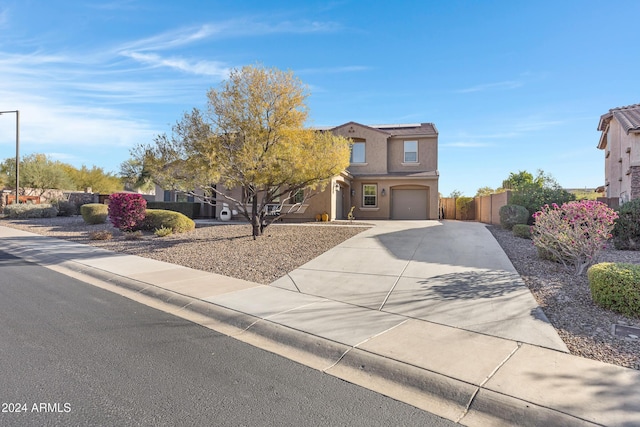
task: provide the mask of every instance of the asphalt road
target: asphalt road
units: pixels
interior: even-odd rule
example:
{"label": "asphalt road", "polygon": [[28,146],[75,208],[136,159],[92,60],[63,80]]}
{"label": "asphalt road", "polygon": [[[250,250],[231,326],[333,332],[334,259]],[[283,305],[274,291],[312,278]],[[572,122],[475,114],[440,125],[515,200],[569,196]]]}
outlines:
{"label": "asphalt road", "polygon": [[235,340],[195,324],[19,259],[0,250],[0,426],[57,425],[240,426],[377,426],[453,426],[452,422]]}

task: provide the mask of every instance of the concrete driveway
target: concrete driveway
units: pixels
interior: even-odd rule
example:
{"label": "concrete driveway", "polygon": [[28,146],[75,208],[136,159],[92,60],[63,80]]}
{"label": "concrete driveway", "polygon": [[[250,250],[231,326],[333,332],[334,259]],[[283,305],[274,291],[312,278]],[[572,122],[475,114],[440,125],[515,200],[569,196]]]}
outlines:
{"label": "concrete driveway", "polygon": [[500,246],[483,224],[474,222],[444,221],[376,221],[374,227],[346,241],[271,284],[273,286],[375,311],[419,319],[489,335],[532,344],[567,352],[567,348],[547,319]]}

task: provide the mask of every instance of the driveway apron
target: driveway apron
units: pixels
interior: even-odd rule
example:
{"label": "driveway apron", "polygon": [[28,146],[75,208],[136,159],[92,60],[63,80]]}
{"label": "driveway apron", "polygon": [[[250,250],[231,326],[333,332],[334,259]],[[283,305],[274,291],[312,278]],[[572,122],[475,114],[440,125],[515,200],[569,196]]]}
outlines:
{"label": "driveway apron", "polygon": [[375,226],[346,241],[274,282],[271,286],[348,304],[366,309],[434,323],[567,352],[567,348],[551,325],[506,255],[484,224],[473,222],[449,221],[374,221]]}

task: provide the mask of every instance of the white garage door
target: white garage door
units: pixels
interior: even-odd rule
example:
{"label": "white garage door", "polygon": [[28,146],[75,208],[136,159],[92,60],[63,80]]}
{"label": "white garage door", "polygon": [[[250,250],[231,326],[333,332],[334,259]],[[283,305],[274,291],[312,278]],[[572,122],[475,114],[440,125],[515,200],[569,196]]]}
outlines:
{"label": "white garage door", "polygon": [[421,220],[428,219],[428,190],[416,189],[394,189],[392,192],[392,219],[407,220]]}

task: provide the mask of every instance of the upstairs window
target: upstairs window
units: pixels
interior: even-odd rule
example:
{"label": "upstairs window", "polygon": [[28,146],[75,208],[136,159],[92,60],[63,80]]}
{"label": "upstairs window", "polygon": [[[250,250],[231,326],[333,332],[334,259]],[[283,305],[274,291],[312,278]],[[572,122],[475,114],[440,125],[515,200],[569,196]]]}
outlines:
{"label": "upstairs window", "polygon": [[365,163],[365,142],[354,142],[352,145],[350,163]]}
{"label": "upstairs window", "polygon": [[418,146],[417,141],[404,141],[404,163],[418,163]]}
{"label": "upstairs window", "polygon": [[363,207],[377,207],[377,184],[364,184],[363,187]]}

